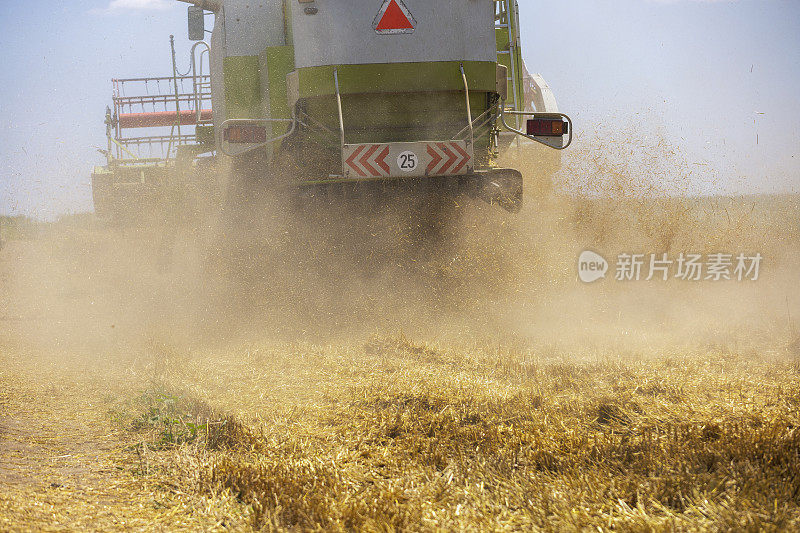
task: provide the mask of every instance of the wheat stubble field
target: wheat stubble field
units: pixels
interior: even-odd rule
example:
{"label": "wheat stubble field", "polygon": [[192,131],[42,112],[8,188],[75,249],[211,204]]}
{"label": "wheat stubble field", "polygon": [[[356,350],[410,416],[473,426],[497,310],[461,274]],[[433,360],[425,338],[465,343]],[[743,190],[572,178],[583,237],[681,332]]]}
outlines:
{"label": "wheat stubble field", "polygon": [[[783,531],[800,529],[800,344],[798,340],[800,236],[798,198],[788,197],[618,202],[559,199],[512,219],[487,208],[463,217],[455,244],[438,254],[407,262],[380,249],[370,262],[354,253],[352,242],[320,246],[272,235],[272,247],[293,246],[280,263],[261,256],[257,245],[233,260],[229,252],[210,253],[196,232],[179,233],[165,262],[163,234],[68,220],[45,227],[33,238],[8,240],[0,255],[0,530],[306,530]],[[758,282],[613,281],[585,285],[576,280],[576,257],[586,247],[610,257],[622,252],[761,252],[765,258]]]}

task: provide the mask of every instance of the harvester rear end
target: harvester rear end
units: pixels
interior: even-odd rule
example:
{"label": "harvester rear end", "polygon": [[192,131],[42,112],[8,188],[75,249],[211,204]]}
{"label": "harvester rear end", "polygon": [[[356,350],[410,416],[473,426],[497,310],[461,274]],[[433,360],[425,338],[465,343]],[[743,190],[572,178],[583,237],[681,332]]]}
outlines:
{"label": "harvester rear end", "polygon": [[[434,189],[448,195],[477,197],[515,213],[523,201],[523,182],[520,170],[497,167],[498,157],[514,146],[525,151],[541,144],[558,151],[572,142],[572,121],[558,111],[552,92],[540,76],[527,75],[519,44],[519,21],[516,0],[336,0],[265,0],[257,4],[244,0],[181,0],[195,5],[189,6],[190,33],[202,37],[204,14],[216,15],[210,45],[195,45],[189,74],[158,79],[170,88],[157,98],[125,100],[115,90],[114,109],[108,112],[109,164],[95,171],[95,201],[98,213],[118,211],[137,203],[136,197],[154,199],[179,168],[189,169],[190,181],[218,181],[206,168],[211,164],[243,179],[290,191],[298,198],[340,197],[377,188],[427,191]],[[143,140],[123,135],[127,128],[170,127],[170,132],[156,139],[167,144],[164,159],[142,158],[128,149]],[[209,77],[202,73],[203,51],[208,51]],[[192,90],[182,91],[178,82],[188,83]],[[143,104],[137,113],[130,104]]]}

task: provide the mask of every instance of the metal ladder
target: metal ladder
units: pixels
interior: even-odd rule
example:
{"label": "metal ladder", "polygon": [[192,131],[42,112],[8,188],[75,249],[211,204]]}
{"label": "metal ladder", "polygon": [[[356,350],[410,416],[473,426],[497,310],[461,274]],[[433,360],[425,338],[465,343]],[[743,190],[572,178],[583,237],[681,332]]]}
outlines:
{"label": "metal ladder", "polygon": [[[507,66],[509,75],[507,79],[512,90],[513,97],[507,101],[505,109],[513,112],[523,111],[525,106],[524,99],[524,91],[522,85],[522,66],[520,49],[519,14],[517,0],[495,0],[495,31],[497,42],[497,62]],[[516,126],[519,127],[519,118],[515,116]]]}

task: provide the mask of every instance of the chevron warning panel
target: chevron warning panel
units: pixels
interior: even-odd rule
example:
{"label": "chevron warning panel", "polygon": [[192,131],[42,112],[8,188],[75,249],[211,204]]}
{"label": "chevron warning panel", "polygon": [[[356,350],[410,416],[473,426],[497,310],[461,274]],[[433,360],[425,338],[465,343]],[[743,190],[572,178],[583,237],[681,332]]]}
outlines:
{"label": "chevron warning panel", "polygon": [[345,144],[343,151],[343,176],[352,179],[362,179],[462,175],[471,173],[474,167],[472,150],[465,141],[452,141],[372,144]]}

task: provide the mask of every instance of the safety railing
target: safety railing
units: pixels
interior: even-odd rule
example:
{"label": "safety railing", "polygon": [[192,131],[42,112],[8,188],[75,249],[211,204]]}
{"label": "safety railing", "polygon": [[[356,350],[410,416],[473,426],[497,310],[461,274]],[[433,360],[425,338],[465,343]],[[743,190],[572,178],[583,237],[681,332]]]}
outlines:
{"label": "safety railing", "polygon": [[[196,144],[198,140],[196,133],[188,134],[180,130],[183,125],[211,125],[213,120],[212,105],[211,76],[204,72],[210,50],[208,44],[201,41],[192,46],[189,69],[184,73],[179,72],[175,64],[174,40],[171,36],[171,44],[173,55],[173,76],[122,78],[112,79],[112,108],[108,109],[106,119],[109,142],[108,155],[110,159],[142,159],[158,155],[165,160],[173,156],[177,147],[186,144]],[[150,130],[136,136],[126,135],[126,130]],[[146,153],[134,154],[143,149]]]}

